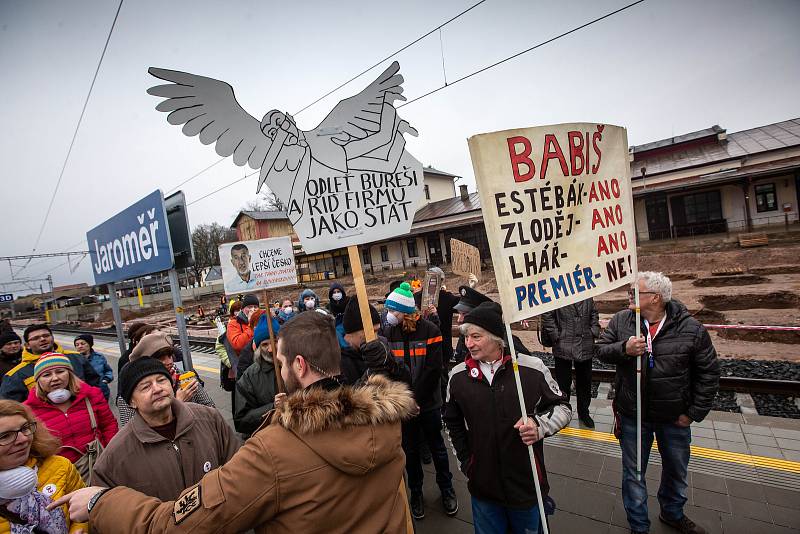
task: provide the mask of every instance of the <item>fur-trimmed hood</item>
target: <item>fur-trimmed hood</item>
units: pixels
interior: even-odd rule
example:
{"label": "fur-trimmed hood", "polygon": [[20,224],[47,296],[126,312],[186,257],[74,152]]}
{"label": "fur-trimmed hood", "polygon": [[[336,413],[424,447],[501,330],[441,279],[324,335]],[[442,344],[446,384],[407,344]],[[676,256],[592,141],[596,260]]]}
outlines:
{"label": "fur-trimmed hood", "polygon": [[399,444],[401,422],[411,417],[417,407],[412,394],[405,384],[393,381],[381,375],[372,375],[362,386],[344,386],[332,390],[316,387],[307,388],[290,396],[279,410],[272,412],[269,422],[270,426],[276,425],[288,430],[328,462],[340,470],[355,475],[362,475],[392,460]]}

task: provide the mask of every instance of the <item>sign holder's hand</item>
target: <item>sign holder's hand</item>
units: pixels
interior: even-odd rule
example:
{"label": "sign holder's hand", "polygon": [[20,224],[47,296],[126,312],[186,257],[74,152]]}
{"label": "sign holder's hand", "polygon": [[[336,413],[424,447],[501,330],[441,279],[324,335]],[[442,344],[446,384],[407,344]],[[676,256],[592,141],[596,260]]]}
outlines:
{"label": "sign holder's hand", "polygon": [[537,442],[540,438],[538,430],[538,426],[532,418],[527,417],[525,423],[521,417],[515,424],[513,428],[518,429],[523,443],[527,446],[532,445]]}

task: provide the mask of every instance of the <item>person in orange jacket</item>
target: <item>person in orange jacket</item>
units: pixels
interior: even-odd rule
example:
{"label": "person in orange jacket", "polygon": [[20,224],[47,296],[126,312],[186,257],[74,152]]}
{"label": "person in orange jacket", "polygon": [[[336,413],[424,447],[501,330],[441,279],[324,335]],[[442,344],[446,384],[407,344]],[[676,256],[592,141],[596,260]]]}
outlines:
{"label": "person in orange jacket", "polygon": [[229,320],[226,335],[234,351],[238,355],[244,347],[252,341],[253,337],[253,330],[249,324],[249,318],[259,307],[259,300],[254,294],[247,294],[242,301],[242,308],[240,312]]}

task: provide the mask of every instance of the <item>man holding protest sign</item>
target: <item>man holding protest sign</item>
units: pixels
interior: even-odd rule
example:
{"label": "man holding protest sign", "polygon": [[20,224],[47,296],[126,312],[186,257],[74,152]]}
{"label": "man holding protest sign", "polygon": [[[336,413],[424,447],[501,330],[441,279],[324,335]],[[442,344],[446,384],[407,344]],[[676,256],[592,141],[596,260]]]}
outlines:
{"label": "man holding protest sign", "polygon": [[[689,314],[685,306],[672,298],[672,282],[661,273],[639,272],[637,282],[639,289],[642,324],[638,336],[634,314],[634,290],[629,291],[629,309],[616,313],[601,336],[595,350],[600,360],[617,365],[617,390],[615,405],[621,428],[619,437],[623,458],[623,500],[632,532],[648,532],[650,523],[647,508],[647,490],[644,476],[654,435],[657,439],[662,462],[662,472],[658,498],[661,507],[660,520],[676,528],[684,534],[701,534],[707,531],[684,515],[691,436],[690,424],[703,420],[712,407],[719,383],[720,365],[709,335],[703,326]],[[636,360],[643,357],[642,446],[641,478],[636,476]]]}
{"label": "man holding protest sign", "polygon": [[[635,230],[629,172],[627,137],[624,128],[602,124],[576,123],[518,129],[477,135],[469,138],[469,145],[500,297],[505,324],[506,339],[512,337],[510,323],[527,319],[595,296],[630,282],[636,269]],[[528,392],[516,364],[516,351],[512,344],[511,351],[520,413],[526,412]],[[545,513],[538,477],[533,476],[540,516]],[[532,474],[538,472],[534,451],[528,448]]]}
{"label": "man holding protest sign", "polygon": [[518,355],[520,377],[525,396],[525,415],[521,414],[515,384],[515,376],[500,305],[489,301],[479,305],[467,314],[460,328],[465,337],[470,356],[451,370],[448,386],[444,421],[461,470],[468,479],[468,487],[472,497],[473,518],[476,532],[505,534],[510,527],[514,533],[539,532],[540,518],[527,447],[533,445],[539,470],[538,474],[543,494],[548,492],[547,476],[544,466],[542,438],[555,434],[570,422],[572,412],[567,399],[540,359],[526,355]]}

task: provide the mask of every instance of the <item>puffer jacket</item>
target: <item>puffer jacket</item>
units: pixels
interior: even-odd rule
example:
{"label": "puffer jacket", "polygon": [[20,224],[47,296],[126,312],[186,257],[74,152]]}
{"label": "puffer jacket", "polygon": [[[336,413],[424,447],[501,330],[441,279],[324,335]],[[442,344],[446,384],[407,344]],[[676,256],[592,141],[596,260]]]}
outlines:
{"label": "puffer jacket", "polygon": [[[50,497],[54,501],[67,494],[86,486],[75,466],[67,459],[57,454],[44,459],[31,458],[24,464],[28,467],[37,469],[37,490]],[[89,532],[88,523],[70,522],[68,508],[65,504],[62,508],[66,519],[66,523],[69,534],[80,530]],[[10,526],[7,520],[0,518],[0,534],[10,534]]]}
{"label": "puffer jacket", "polygon": [[382,329],[379,334],[386,338],[393,355],[398,364],[407,368],[410,374],[410,385],[421,412],[442,408],[442,394],[440,386],[443,365],[442,352],[442,335],[439,329],[431,322],[420,316],[416,323],[416,330],[412,332],[405,332],[402,323],[397,325]]}
{"label": "puffer jacket", "polygon": [[249,324],[237,316],[230,319],[227,326],[226,333],[227,338],[231,346],[238,355],[245,346],[252,342],[253,336],[253,330],[249,325]]}
{"label": "puffer jacket", "polygon": [[315,310],[319,309],[320,303],[319,297],[317,296],[315,292],[310,289],[304,289],[300,294],[297,305],[298,311],[297,313],[301,313],[309,310],[305,307],[304,303],[304,299],[309,296],[313,296],[315,301]]}
{"label": "puffer jacket", "polygon": [[87,359],[96,373],[100,376],[101,380],[99,387],[103,393],[106,399],[108,399],[110,395],[110,390],[108,383],[113,382],[114,377],[113,370],[109,364],[105,356],[93,350],[92,350]]}
{"label": "puffer jacket", "polygon": [[[77,461],[86,451],[87,444],[98,437],[104,447],[108,444],[118,430],[117,422],[102,392],[97,388],[81,382],[79,391],[66,412],[62,412],[60,408],[49,403],[41,401],[37,396],[35,388],[30,391],[28,399],[23,403],[29,406],[36,416],[47,428],[52,434],[61,439],[63,449],[58,453],[73,462]],[[89,400],[94,412],[97,425],[97,435],[92,431],[90,418],[85,399]]]}
{"label": "puffer jacket", "polygon": [[362,387],[339,386],[334,380],[324,379],[289,396],[281,409],[270,412],[262,426],[225,465],[206,474],[198,484],[185,490],[177,501],[160,502],[126,487],[115,487],[100,497],[90,514],[91,527],[98,533],[116,533],[123,524],[128,534],[171,534],[211,532],[225,534],[254,530],[256,534],[330,534],[369,533],[406,534],[411,520],[402,480],[406,460],[401,447],[401,421],[411,416],[413,401],[406,385],[375,375]]}
{"label": "puffer jacket", "polygon": [[[35,386],[34,367],[41,355],[30,353],[27,349],[22,352],[21,362],[7,373],[0,386],[0,399],[8,399],[23,403],[28,397],[28,393]],[[56,342],[52,352],[62,353],[69,358],[76,376],[91,386],[100,387],[100,378],[88,360],[76,352],[69,350],[65,350]]]}
{"label": "puffer jacket", "polygon": [[600,334],[599,316],[593,300],[591,298],[543,314],[542,318],[543,328],[550,336],[553,341],[553,353],[554,357],[575,361],[582,361],[589,360],[593,357],[594,341]]}
{"label": "puffer jacket", "polygon": [[[643,419],[650,422],[674,422],[683,414],[698,422],[703,420],[711,409],[719,386],[720,365],[710,337],[704,326],[691,316],[684,305],[677,300],[667,302],[665,323],[653,341],[653,368],[649,367],[649,359],[645,354],[642,364],[642,407]],[[614,315],[595,347],[595,352],[600,361],[617,365],[615,406],[623,414],[630,417],[636,416],[636,359],[625,354],[625,344],[630,337],[635,335],[635,315],[633,311],[623,310]],[[648,332],[642,322],[641,333],[645,338]]]}
{"label": "puffer jacket", "polygon": [[233,420],[236,430],[247,437],[254,433],[263,422],[263,418],[274,406],[274,398],[277,391],[275,369],[271,357],[262,355],[260,346],[254,353],[254,361],[240,377],[236,383]]}

